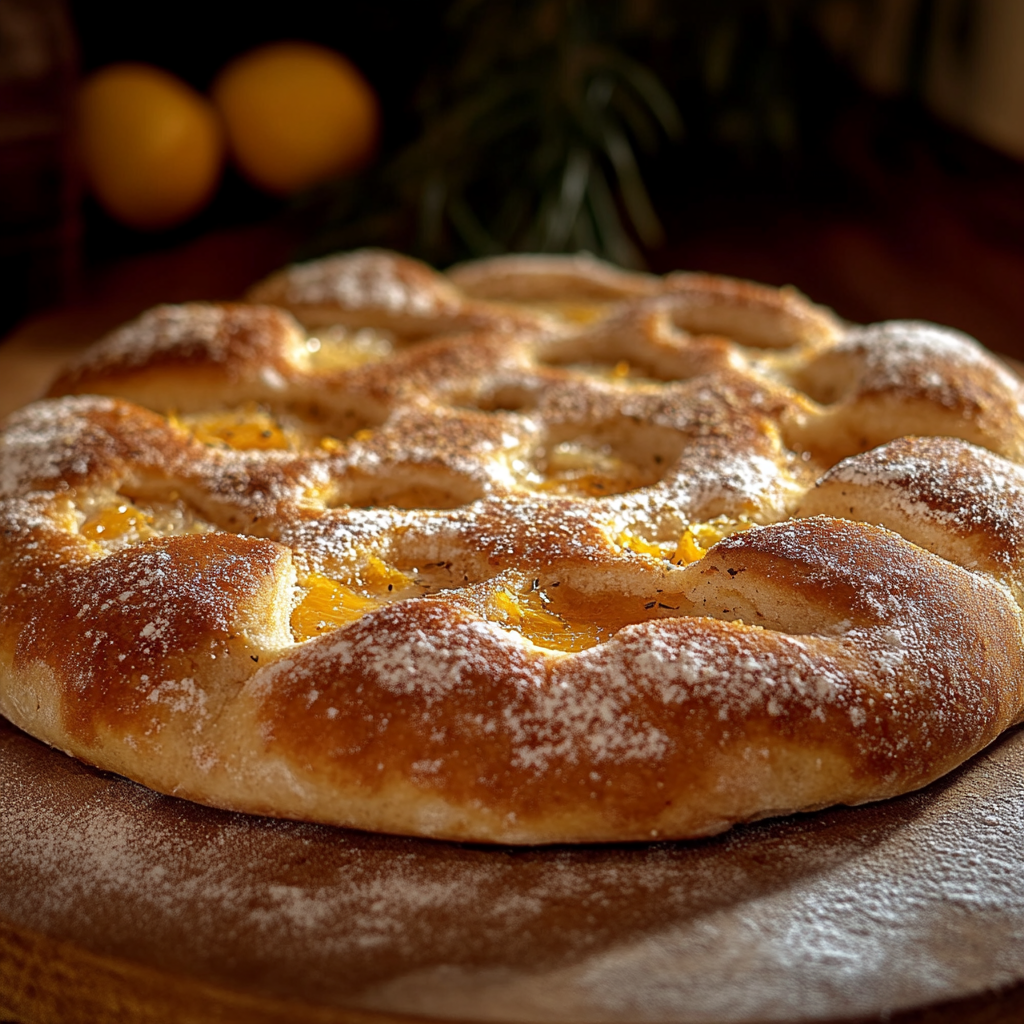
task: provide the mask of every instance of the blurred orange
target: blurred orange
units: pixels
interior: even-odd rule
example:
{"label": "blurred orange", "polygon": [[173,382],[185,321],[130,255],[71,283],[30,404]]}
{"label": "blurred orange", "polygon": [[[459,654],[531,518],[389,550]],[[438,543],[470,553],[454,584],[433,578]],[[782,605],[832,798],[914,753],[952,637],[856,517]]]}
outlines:
{"label": "blurred orange", "polygon": [[373,155],[379,129],[379,106],[375,93],[357,69],[348,60],[332,50],[309,43],[289,42],[268,45],[246,53],[228,64],[213,85],[212,96],[224,120],[232,154],[241,171],[258,186],[275,194],[288,194],[359,168]]}
{"label": "blurred orange", "polygon": [[205,205],[217,185],[224,157],[223,132],[215,110],[208,100],[179,79],[158,68],[142,64],[116,64],[100,70],[84,81],[79,98],[79,140],[85,178],[99,201],[114,218],[137,229],[161,229],[183,222]]}

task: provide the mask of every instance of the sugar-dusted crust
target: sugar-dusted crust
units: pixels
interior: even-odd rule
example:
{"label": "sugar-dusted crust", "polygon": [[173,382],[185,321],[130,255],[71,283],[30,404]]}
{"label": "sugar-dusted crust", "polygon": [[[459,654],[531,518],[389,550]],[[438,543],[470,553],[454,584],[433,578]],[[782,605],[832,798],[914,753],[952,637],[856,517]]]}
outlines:
{"label": "sugar-dusted crust", "polygon": [[1,712],[36,737],[162,791],[233,809],[416,835],[515,843],[697,837],[766,815],[879,799],[922,786],[959,764],[1024,715],[1021,548],[1024,538],[1024,423],[1019,382],[965,335],[922,323],[847,327],[797,294],[704,275],[631,276],[582,257],[505,258],[460,266],[446,276],[394,254],[368,251],[284,270],[253,290],[252,303],[159,307],[100,342],[54,384],[53,397],[9,417],[0,442]]}

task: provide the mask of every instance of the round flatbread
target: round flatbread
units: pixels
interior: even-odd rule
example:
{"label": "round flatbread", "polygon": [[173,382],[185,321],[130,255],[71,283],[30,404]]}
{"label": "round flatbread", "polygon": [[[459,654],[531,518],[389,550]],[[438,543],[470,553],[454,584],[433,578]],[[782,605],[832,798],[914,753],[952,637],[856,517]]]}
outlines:
{"label": "round flatbread", "polygon": [[701,274],[631,275],[584,257],[507,257],[459,266],[446,275],[396,254],[368,250],[286,269],[255,288],[247,303],[159,306],[96,344],[53,385],[52,396],[9,417],[0,434],[0,712],[33,736],[160,791],[226,808],[390,832],[485,842],[550,843],[698,837],[767,815],[882,799],[932,782],[1024,717],[1021,549],[1024,530],[1024,421],[1019,380],[967,336],[917,321],[850,327],[796,293]]}

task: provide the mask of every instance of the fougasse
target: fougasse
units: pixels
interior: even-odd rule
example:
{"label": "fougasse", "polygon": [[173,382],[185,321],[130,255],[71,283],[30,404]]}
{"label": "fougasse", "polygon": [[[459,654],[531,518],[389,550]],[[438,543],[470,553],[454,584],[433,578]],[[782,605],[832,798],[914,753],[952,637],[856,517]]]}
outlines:
{"label": "fougasse", "polygon": [[10,416],[0,439],[1,712],[20,728],[78,758],[156,789],[222,808],[411,835],[514,844],[696,838],[765,816],[882,799],[923,786],[963,762],[1024,716],[1022,384],[965,334],[921,322],[851,326],[797,293],[704,274],[629,274],[587,257],[510,256],[464,264],[444,274],[393,252],[359,251],[287,268],[255,287],[245,303],[159,306],[100,341],[56,380],[49,397]]}

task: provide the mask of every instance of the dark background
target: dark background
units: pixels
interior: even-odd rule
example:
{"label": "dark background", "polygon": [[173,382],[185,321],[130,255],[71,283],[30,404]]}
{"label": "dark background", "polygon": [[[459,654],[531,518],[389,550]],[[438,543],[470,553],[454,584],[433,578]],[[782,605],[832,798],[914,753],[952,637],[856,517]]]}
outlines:
{"label": "dark background", "polygon": [[[796,14],[780,37],[768,2],[732,3],[742,26],[739,54],[726,85],[712,91],[696,76],[708,38],[685,19],[696,4],[675,5],[682,13],[664,30],[623,38],[622,48],[656,72],[677,101],[687,131],[681,140],[640,156],[640,170],[665,231],[661,243],[640,247],[643,261],[656,272],[681,267],[746,276],[775,284],[791,283],[855,321],[915,316],[955,324],[1000,351],[1024,356],[1024,170],[1021,163],[934,114],[923,98],[918,74],[923,56],[911,48],[903,87],[879,96],[827,45],[810,18]],[[329,5],[300,0],[270,7],[189,1],[147,4],[74,0],[68,6],[82,76],[113,61],[136,60],[163,66],[204,91],[227,60],[261,43],[283,39],[309,39],[337,49],[359,65],[382,101],[383,133],[378,170],[415,140],[422,127],[424,83],[456,57],[463,42],[453,28],[452,3],[399,4],[385,0]],[[72,286],[6,301],[1,327],[8,327],[32,307],[86,297],[97,275],[147,254],[175,250],[213,233],[264,223],[287,224],[288,257],[323,251],[325,207],[307,197],[285,202],[259,193],[228,168],[213,203],[187,225],[159,234],[135,233],[112,222],[87,196],[80,205],[79,268]],[[935,5],[921,0],[918,18],[927,20]],[[455,249],[438,263],[469,254]]]}
{"label": "dark background", "polygon": [[[931,131],[931,119],[914,99],[878,105],[800,17],[793,18],[792,35],[774,49],[761,41],[771,36],[769,2],[732,3],[742,14],[748,52],[735,61],[742,68],[720,96],[689,82],[701,57],[688,51],[686,18],[671,23],[669,35],[644,34],[621,41],[625,50],[657,72],[680,106],[687,132],[681,144],[664,146],[641,167],[656,207],[675,239],[693,226],[744,221],[766,203],[808,206],[859,207],[877,182],[865,181],[907,163],[907,129],[916,137]],[[458,4],[428,0],[418,4],[363,0],[334,5],[301,0],[266,8],[186,0],[173,4],[75,1],[68,5],[78,42],[82,75],[116,61],[143,61],[170,70],[204,92],[227,61],[262,43],[285,39],[312,40],[343,52],[362,70],[379,96],[384,114],[381,163],[414,139],[421,124],[417,104],[432,69],[455,57],[458,47],[450,13]],[[180,230],[176,237],[188,237],[216,225],[270,214],[283,206],[251,189],[229,167],[215,204],[202,219]],[[116,231],[90,205],[87,238],[92,259],[167,244],[169,235],[155,237]],[[766,102],[785,107],[790,123],[785,139],[773,138]],[[659,253],[646,252],[648,258],[659,265]]]}

